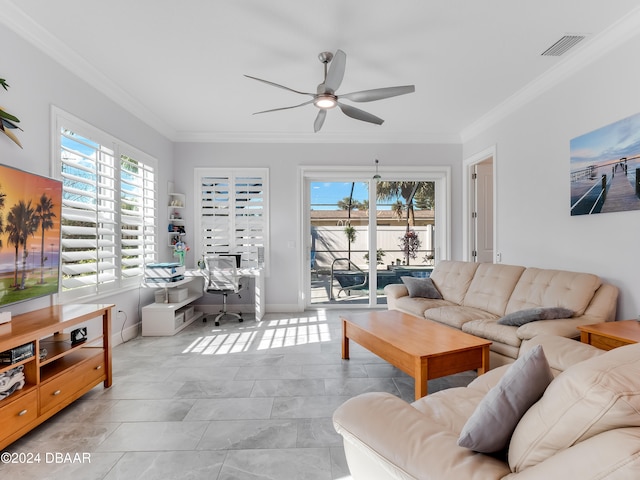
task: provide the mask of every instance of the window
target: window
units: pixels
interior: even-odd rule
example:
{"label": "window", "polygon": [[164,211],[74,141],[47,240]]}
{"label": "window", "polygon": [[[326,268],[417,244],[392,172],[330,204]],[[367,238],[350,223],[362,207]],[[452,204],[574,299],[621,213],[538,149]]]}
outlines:
{"label": "window", "polygon": [[57,157],[53,168],[63,183],[61,250],[62,292],[73,291],[74,297],[107,293],[132,285],[138,285],[142,277],[145,263],[157,260],[156,239],[156,160],[67,114],[59,113],[56,118]]}
{"label": "window", "polygon": [[197,202],[195,216],[199,225],[196,226],[200,241],[195,250],[198,259],[207,255],[225,253],[238,253],[242,255],[242,267],[261,266],[268,268],[268,178],[268,170],[243,168],[235,169],[199,168],[195,170],[195,189]]}

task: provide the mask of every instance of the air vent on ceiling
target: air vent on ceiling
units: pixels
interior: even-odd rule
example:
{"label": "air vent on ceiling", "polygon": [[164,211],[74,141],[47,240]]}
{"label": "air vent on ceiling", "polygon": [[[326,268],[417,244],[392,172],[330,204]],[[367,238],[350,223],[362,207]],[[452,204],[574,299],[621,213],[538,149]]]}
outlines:
{"label": "air vent on ceiling", "polygon": [[586,38],[586,35],[565,35],[546,50],[540,55],[545,56],[561,56],[585,38]]}

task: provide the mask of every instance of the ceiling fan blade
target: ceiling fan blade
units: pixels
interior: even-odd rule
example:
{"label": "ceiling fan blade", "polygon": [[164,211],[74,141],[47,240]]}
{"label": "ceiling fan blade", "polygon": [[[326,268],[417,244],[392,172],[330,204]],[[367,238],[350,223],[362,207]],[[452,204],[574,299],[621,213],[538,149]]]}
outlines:
{"label": "ceiling fan blade", "polygon": [[346,64],[346,54],[341,50],[337,50],[333,58],[330,63],[328,72],[324,83],[326,90],[329,90],[334,93],[340,86],[344,76]]}
{"label": "ceiling fan blade", "polygon": [[406,86],[402,86],[390,87],[367,90],[340,95],[339,98],[344,99],[348,99],[357,102],[366,102],[378,100],[415,92],[415,85],[408,85]]}
{"label": "ceiling fan blade", "polygon": [[287,90],[296,93],[306,95],[314,96],[314,93],[302,92],[294,89],[266,80],[255,77],[248,75],[245,74],[244,76],[272,86]]}
{"label": "ceiling fan blade", "polygon": [[326,117],[327,111],[324,109],[320,109],[316,118],[314,122],[314,132],[318,132],[322,127]]}
{"label": "ceiling fan blade", "polygon": [[359,109],[355,107],[338,102],[337,104],[344,114],[352,118],[363,121],[380,125],[384,122],[384,120],[374,115]]}
{"label": "ceiling fan blade", "polygon": [[299,107],[313,103],[313,99],[302,103],[301,104],[287,107],[284,107],[267,110],[256,112],[253,114],[259,114],[273,112],[283,110],[291,109]]}

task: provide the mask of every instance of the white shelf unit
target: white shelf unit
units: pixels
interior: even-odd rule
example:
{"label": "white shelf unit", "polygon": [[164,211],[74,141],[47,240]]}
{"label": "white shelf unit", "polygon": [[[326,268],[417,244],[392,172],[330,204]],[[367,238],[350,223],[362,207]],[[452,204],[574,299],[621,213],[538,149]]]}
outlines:
{"label": "white shelf unit", "polygon": [[[183,211],[185,207],[185,194],[181,193],[168,193],[168,199],[167,214],[168,224],[175,226],[184,230],[185,224]],[[180,240],[184,241],[185,232],[183,233],[168,231],[168,244],[171,248],[176,242]]]}
{"label": "white shelf unit", "polygon": [[184,287],[188,289],[187,297],[182,301],[173,303],[165,302],[149,304],[142,308],[142,336],[170,336],[174,335],[195,321],[202,317],[202,312],[197,312],[189,304],[203,296],[201,280],[193,277],[180,281],[165,285],[147,285],[156,288],[161,288],[165,290],[165,295],[168,295],[168,290],[173,288]]}

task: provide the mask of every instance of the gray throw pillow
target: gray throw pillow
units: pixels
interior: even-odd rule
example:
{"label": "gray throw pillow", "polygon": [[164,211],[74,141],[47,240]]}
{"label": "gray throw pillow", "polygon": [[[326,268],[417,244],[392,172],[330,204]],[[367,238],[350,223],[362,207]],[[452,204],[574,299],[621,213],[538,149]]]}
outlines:
{"label": "gray throw pillow", "polygon": [[565,318],[569,318],[573,316],[575,312],[569,309],[561,307],[538,307],[535,308],[517,311],[506,315],[498,320],[497,323],[503,325],[516,326],[520,326],[533,321]]}
{"label": "gray throw pillow", "polygon": [[493,453],[501,451],[506,448],[519,421],[526,412],[543,394],[549,384],[554,379],[541,345],[537,345],[513,363],[508,369],[497,385],[490,390],[481,401],[474,412],[465,424],[458,440],[458,445],[482,453]]}
{"label": "gray throw pillow", "polygon": [[434,299],[442,299],[442,296],[434,284],[431,278],[423,278],[408,276],[402,276],[401,279],[408,291],[410,297],[420,297]]}

